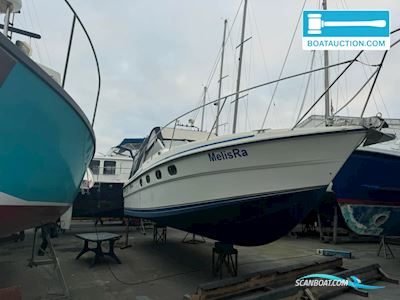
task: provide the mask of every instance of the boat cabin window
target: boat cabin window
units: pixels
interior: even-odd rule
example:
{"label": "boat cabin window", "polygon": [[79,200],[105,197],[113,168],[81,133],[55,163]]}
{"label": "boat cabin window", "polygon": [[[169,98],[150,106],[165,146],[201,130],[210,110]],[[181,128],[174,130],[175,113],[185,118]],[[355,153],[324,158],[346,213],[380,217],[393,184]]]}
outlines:
{"label": "boat cabin window", "polygon": [[113,175],[115,174],[116,166],[116,162],[114,161],[104,161],[104,165],[103,174],[106,175]]}
{"label": "boat cabin window", "polygon": [[156,170],[155,174],[157,179],[159,179],[159,181],[162,177],[161,171],[160,170]]}
{"label": "boat cabin window", "polygon": [[168,171],[170,175],[176,175],[177,173],[177,169],[175,165],[172,165],[168,166]]}
{"label": "boat cabin window", "polygon": [[141,187],[143,186],[143,182],[142,178],[140,178],[139,183]]}
{"label": "boat cabin window", "polygon": [[100,161],[98,160],[92,160],[89,165],[90,170],[91,170],[94,175],[98,175],[99,173]]}
{"label": "boat cabin window", "polygon": [[150,176],[148,175],[146,175],[146,182],[149,183],[150,183]]}

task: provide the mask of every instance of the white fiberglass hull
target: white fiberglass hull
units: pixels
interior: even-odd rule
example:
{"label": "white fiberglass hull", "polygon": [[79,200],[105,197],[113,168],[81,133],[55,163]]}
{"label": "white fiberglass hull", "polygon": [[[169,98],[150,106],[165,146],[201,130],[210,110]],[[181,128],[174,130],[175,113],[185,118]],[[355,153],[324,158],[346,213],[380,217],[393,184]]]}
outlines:
{"label": "white fiberglass hull", "polygon": [[[226,242],[247,245],[253,245],[271,242],[289,231],[313,208],[318,204],[320,196],[352,152],[365,137],[366,130],[360,127],[283,130],[271,130],[264,133],[254,133],[226,136],[177,147],[154,158],[137,171],[124,188],[125,208],[126,214],[153,219],[161,223],[214,238]],[[247,227],[258,226],[273,226],[277,228],[265,228],[265,233],[254,235],[250,234]],[[167,168],[172,165],[176,167],[176,175],[170,175]],[[156,171],[161,171],[161,179],[156,178]],[[146,181],[148,174],[150,182]]]}

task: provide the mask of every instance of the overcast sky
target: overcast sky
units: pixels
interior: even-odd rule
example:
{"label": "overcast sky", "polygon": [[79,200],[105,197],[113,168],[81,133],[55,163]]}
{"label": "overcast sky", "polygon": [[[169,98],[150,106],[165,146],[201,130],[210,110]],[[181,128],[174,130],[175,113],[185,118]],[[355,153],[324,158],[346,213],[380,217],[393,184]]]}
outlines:
{"label": "overcast sky", "polygon": [[[95,127],[98,152],[105,152],[126,137],[144,137],[153,127],[162,125],[200,103],[203,87],[207,82],[221,46],[224,18],[228,19],[229,38],[227,42],[224,68],[223,95],[234,92],[237,69],[237,60],[242,12],[234,19],[242,0],[131,0],[111,1],[101,0],[70,0],[89,31],[99,57],[102,77],[102,87]],[[246,30],[246,37],[253,37],[245,44],[243,66],[242,89],[277,78],[279,74],[303,4],[302,0],[249,0],[248,20]],[[16,26],[40,33],[43,38],[39,41],[31,41],[35,59],[62,74],[72,17],[62,0],[24,0],[22,14],[16,17]],[[67,77],[66,89],[91,120],[93,112],[97,85],[97,75],[90,49],[81,29],[77,27],[72,50],[71,63]],[[374,115],[379,111],[385,116],[400,118],[400,108],[398,94],[400,50],[395,48],[390,51],[373,98],[368,106],[366,115]],[[298,79],[282,82],[278,88],[264,128],[281,128],[293,125],[297,117],[304,93],[307,76]],[[259,129],[270,101],[273,85],[250,92],[240,103],[239,126],[240,131]],[[373,68],[358,64],[332,89],[331,98],[335,110],[349,99]],[[391,29],[400,27],[400,2],[396,0],[329,0],[329,9],[389,9],[391,13]],[[301,21],[283,74],[287,75],[305,71],[310,66],[311,52],[301,50]],[[319,73],[312,77],[305,104],[309,107],[322,91],[323,74]],[[343,114],[359,115],[365,96],[364,92]],[[207,100],[217,98],[218,69],[210,83]],[[331,63],[353,57],[356,53],[331,51]],[[210,128],[216,109],[214,105],[206,109],[206,128]],[[232,105],[229,100],[221,117],[223,123],[231,120]],[[362,57],[363,62],[374,64],[382,53],[374,52]],[[318,9],[319,0],[307,0],[306,9]],[[322,54],[317,52],[314,67],[321,66]],[[197,116],[192,114],[181,119],[182,124]],[[334,68],[330,75],[333,79],[342,68]],[[312,113],[322,113],[323,102]],[[230,124],[221,126],[221,131],[230,131]],[[196,125],[200,126],[200,114],[196,119]]]}

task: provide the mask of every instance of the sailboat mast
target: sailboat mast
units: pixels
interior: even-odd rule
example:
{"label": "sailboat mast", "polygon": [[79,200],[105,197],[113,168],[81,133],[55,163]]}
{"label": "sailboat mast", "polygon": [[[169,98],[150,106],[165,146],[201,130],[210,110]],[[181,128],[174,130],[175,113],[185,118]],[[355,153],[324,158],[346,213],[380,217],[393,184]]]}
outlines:
{"label": "sailboat mast", "polygon": [[[224,23],[223,39],[222,44],[221,54],[220,71],[219,82],[218,99],[222,98],[221,97],[222,88],[223,70],[224,58],[225,44],[226,34],[227,22],[227,18],[226,20],[225,18]],[[219,131],[219,118],[220,112],[219,114],[220,108],[220,100],[218,100],[217,104],[217,108],[216,127],[216,135],[218,135]]]}
{"label": "sailboat mast", "polygon": [[[324,88],[326,92],[325,95],[325,123],[327,126],[331,125],[331,119],[330,121],[331,116],[330,109],[331,111],[330,97],[330,93],[328,89],[328,88],[330,84],[329,75],[329,71],[327,68],[329,65],[329,54],[328,50],[324,50],[324,68],[325,66],[324,75]],[[323,10],[327,10],[327,0],[323,0],[322,5]]]}
{"label": "sailboat mast", "polygon": [[236,94],[234,106],[233,127],[231,132],[236,133],[237,125],[238,106],[239,102],[239,96],[240,86],[241,74],[242,66],[243,50],[244,42],[245,30],[246,18],[247,4],[247,0],[244,0],[243,20],[242,24],[241,41],[240,46],[240,50],[238,66],[237,82],[236,87]]}
{"label": "sailboat mast", "polygon": [[204,88],[203,99],[202,108],[202,112],[201,125],[201,129],[199,130],[203,131],[204,124],[205,110],[206,98],[207,88],[205,85]]}

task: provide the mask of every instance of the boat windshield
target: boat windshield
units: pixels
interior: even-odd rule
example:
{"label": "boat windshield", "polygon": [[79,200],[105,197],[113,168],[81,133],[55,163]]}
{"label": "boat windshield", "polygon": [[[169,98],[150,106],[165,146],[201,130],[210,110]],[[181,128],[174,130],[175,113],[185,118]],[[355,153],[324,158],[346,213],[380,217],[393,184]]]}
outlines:
{"label": "boat windshield", "polygon": [[141,145],[137,155],[134,158],[134,160],[130,176],[132,177],[146,159],[151,156],[165,147],[161,133],[161,129],[160,127],[156,127],[152,129],[150,133],[145,139]]}
{"label": "boat windshield", "polygon": [[[139,169],[143,162],[151,158],[155,154],[162,150],[167,148],[167,149],[191,142],[200,140],[204,140],[208,138],[209,133],[201,131],[193,127],[183,126],[183,128],[164,128],[156,127],[152,129],[149,135],[143,142],[141,145],[137,155],[135,156],[131,174],[131,176]],[[212,135],[213,137],[216,135]]]}

